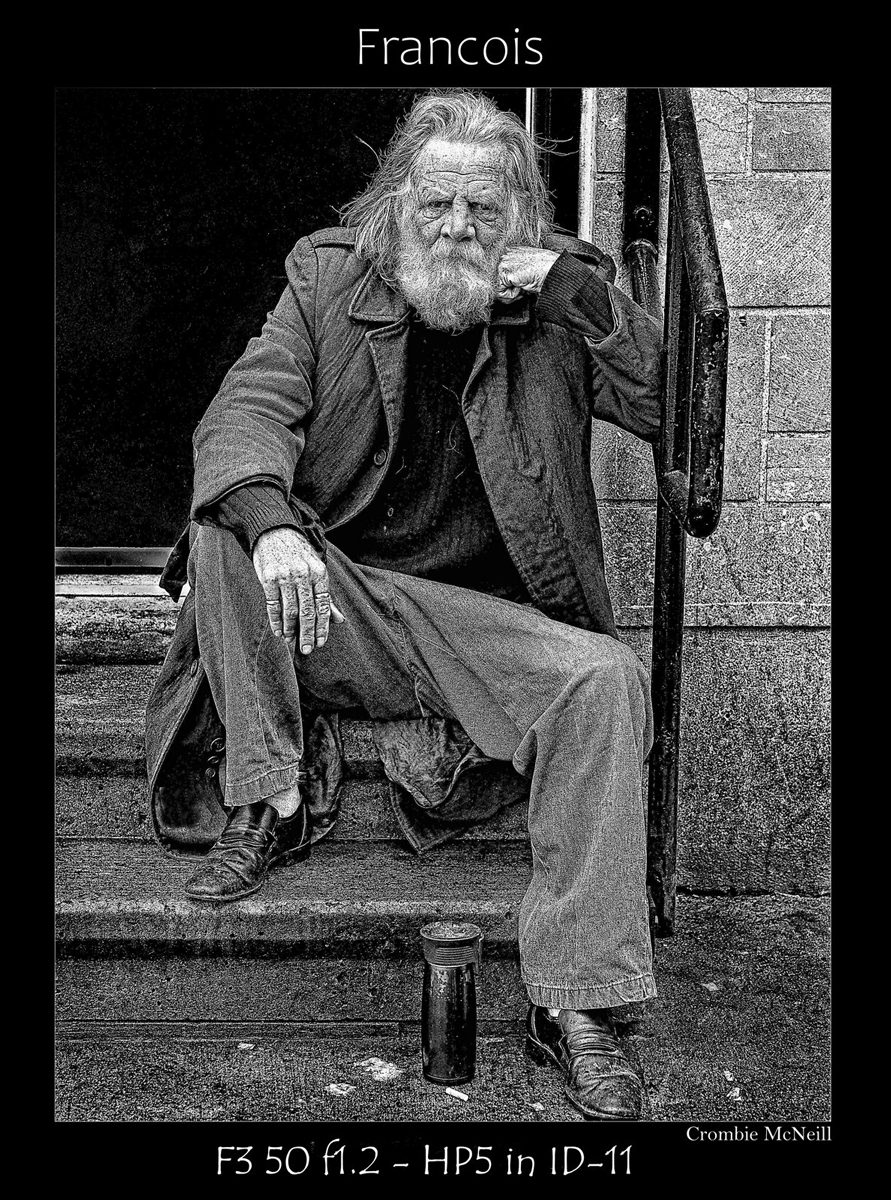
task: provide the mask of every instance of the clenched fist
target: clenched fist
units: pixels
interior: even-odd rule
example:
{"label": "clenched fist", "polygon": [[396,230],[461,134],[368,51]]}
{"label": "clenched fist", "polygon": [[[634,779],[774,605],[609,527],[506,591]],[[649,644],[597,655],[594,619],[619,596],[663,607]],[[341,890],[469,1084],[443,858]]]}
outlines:
{"label": "clenched fist", "polygon": [[331,600],[327,568],[306,538],[294,528],[283,527],[270,530],[260,536],[253,550],[253,565],[266,597],[267,613],[273,633],[284,638],[293,653],[299,635],[301,654],[310,654],[314,648],[323,646],[328,638],[329,622],[341,623],[346,619]]}
{"label": "clenched fist", "polygon": [[498,299],[507,302],[514,300],[523,292],[536,293],[540,292],[547,274],[560,255],[556,252],[540,248],[521,246],[507,249],[499,262],[498,271],[500,288],[497,294]]}

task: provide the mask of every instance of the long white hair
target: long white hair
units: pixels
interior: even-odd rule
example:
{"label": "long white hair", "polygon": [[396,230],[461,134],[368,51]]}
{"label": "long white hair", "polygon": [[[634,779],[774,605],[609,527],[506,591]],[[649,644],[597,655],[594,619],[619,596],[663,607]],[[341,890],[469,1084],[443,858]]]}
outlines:
{"label": "long white hair", "polygon": [[500,109],[488,96],[467,91],[433,90],[418,98],[395,132],[367,189],[340,209],[341,224],[356,230],[356,254],[373,264],[384,281],[393,283],[399,247],[399,218],[402,201],[415,187],[415,167],[425,145],[432,139],[498,147],[502,155],[508,196],[507,220],[513,241],[535,247],[553,227],[554,208],[538,165],[539,146],[516,115]]}

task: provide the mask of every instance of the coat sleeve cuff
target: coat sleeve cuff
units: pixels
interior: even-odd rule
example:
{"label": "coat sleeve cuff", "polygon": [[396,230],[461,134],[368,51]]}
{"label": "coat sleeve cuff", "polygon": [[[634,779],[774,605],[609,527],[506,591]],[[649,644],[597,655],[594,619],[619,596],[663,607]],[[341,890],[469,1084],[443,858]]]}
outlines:
{"label": "coat sleeve cuff", "polygon": [[237,535],[241,534],[251,550],[261,535],[273,528],[285,526],[300,528],[283,494],[275,485],[256,483],[244,485],[229,493],[219,501],[215,507],[217,517],[225,521],[228,527]]}
{"label": "coat sleeve cuff", "polygon": [[308,507],[304,513],[301,504],[293,499],[289,502],[277,486],[258,482],[243,485],[228,493],[208,511],[208,517],[233,532],[250,554],[260,536],[271,529],[283,527],[295,528],[304,534],[324,559],[325,541],[321,526],[315,514]]}
{"label": "coat sleeve cuff", "polygon": [[557,323],[600,341],[611,335],[618,327],[607,284],[579,260],[564,250],[546,276],[536,307],[538,319]]}

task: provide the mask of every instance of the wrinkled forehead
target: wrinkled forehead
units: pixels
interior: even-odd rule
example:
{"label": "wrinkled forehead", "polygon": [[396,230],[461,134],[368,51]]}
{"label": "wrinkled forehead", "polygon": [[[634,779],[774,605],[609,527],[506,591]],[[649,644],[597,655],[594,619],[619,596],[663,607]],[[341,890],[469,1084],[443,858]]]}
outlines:
{"label": "wrinkled forehead", "polygon": [[492,187],[503,189],[507,185],[503,152],[499,147],[486,145],[460,143],[437,139],[433,139],[427,143],[418,156],[412,173],[415,186],[447,186],[463,190],[470,185]]}

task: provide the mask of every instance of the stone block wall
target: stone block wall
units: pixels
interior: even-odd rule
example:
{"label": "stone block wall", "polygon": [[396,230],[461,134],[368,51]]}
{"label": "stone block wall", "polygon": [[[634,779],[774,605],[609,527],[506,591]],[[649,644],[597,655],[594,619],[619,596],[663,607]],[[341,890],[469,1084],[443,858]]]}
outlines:
{"label": "stone block wall", "polygon": [[[692,667],[685,675],[683,747],[679,869],[681,886],[753,890],[822,891],[828,885],[828,659],[830,486],[829,461],[830,97],[828,88],[701,88],[692,91],[731,314],[724,506],[719,528],[709,539],[689,539],[685,620]],[[619,622],[629,642],[646,644],[652,619],[655,489],[650,448],[608,425],[597,423],[592,468],[602,508],[607,567]],[[594,241],[614,253],[620,252],[625,90],[597,89]],[[730,842],[757,828],[761,835],[752,871],[719,866]],[[714,856],[703,855],[701,833],[706,827],[714,834]],[[665,194],[663,226],[667,209],[667,156],[663,151]],[[620,263],[618,284],[630,291],[628,276]],[[787,864],[779,873],[771,871],[771,860]]]}

